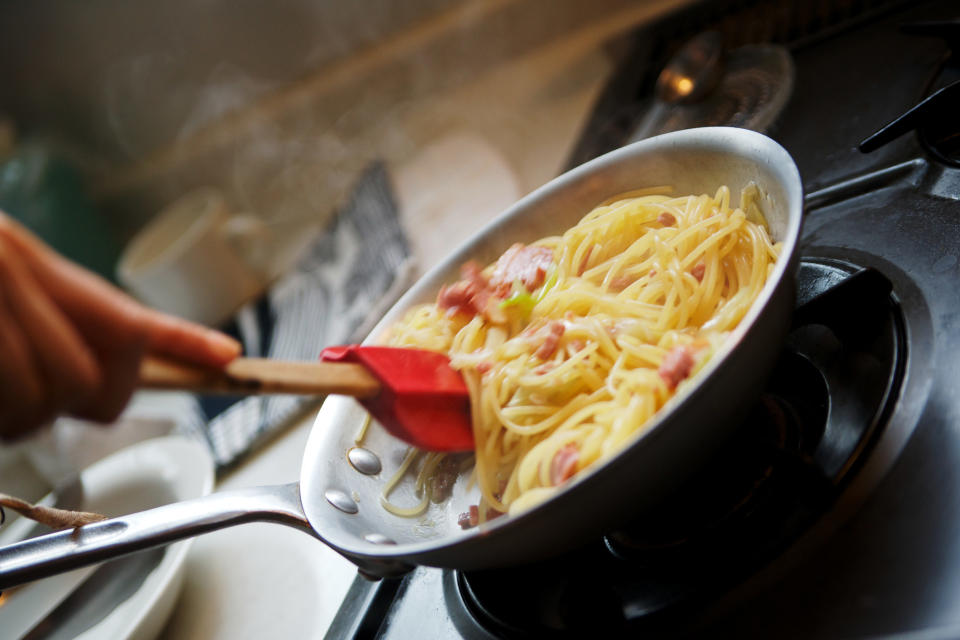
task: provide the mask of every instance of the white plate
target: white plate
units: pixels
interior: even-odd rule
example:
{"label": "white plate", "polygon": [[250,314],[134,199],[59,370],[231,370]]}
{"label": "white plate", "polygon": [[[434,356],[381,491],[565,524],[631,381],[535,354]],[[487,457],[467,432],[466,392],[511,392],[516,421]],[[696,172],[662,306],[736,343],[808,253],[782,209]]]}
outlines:
{"label": "white plate", "polygon": [[[0,629],[4,638],[27,637],[31,639],[80,638],[86,640],[140,638],[154,638],[170,613],[182,583],[184,559],[191,541],[186,540],[162,549],[146,551],[100,565],[37,581],[8,591],[0,604]],[[213,463],[207,450],[201,443],[176,436],[170,436],[140,442],[100,460],[82,472],[83,503],[72,508],[117,516],[208,494],[213,486]],[[0,545],[11,543],[27,535],[34,524],[20,518],[0,530]]]}

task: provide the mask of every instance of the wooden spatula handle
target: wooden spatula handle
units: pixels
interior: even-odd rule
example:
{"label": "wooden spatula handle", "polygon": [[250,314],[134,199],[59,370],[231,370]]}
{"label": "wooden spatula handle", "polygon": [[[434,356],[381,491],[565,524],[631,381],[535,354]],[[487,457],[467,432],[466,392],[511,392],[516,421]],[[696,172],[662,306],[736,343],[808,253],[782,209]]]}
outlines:
{"label": "wooden spatula handle", "polygon": [[238,358],[222,369],[210,369],[187,363],[149,356],[142,361],[139,376],[139,387],[145,389],[183,390],[205,393],[220,393],[245,395],[268,394],[290,394],[313,395],[339,394],[362,398],[374,396],[380,391],[380,383],[364,366],[351,363],[299,362],[254,358]]}

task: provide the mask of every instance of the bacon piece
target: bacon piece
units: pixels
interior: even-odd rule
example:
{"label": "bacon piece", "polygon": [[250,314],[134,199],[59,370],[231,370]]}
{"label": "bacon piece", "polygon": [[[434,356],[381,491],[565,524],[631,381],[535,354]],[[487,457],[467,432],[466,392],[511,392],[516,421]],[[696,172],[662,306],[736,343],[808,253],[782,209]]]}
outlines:
{"label": "bacon piece", "polygon": [[565,329],[564,323],[557,321],[551,321],[547,327],[544,340],[534,353],[535,356],[543,360],[549,359],[556,352],[560,338],[563,336]]}
{"label": "bacon piece", "polygon": [[498,306],[498,298],[490,283],[483,275],[478,265],[472,261],[464,264],[460,271],[463,279],[449,286],[442,287],[437,298],[437,305],[452,314],[463,313],[470,315],[482,314],[490,321],[496,324],[501,324],[506,321],[506,316]]}
{"label": "bacon piece", "polygon": [[489,506],[486,513],[486,521],[490,521],[496,518],[504,515],[504,513],[497,510]]}
{"label": "bacon piece", "polygon": [[483,274],[481,268],[476,262],[471,260],[463,264],[461,268],[461,277],[471,282],[477,286],[486,288],[490,286],[489,282]]}
{"label": "bacon piece", "polygon": [[582,275],[586,268],[592,253],[595,245],[591,245],[584,254],[582,258],[578,267],[577,276]]}
{"label": "bacon piece", "polygon": [[461,272],[462,279],[454,284],[442,287],[438,295],[437,304],[440,308],[456,313],[460,312],[474,315],[483,312],[492,293],[489,283],[476,263],[471,261],[463,265]]}
{"label": "bacon piece", "polygon": [[624,275],[620,275],[611,280],[608,287],[613,291],[618,292],[622,291],[635,282],[636,280],[635,276]]}
{"label": "bacon piece", "polygon": [[579,449],[575,443],[568,443],[559,449],[552,459],[550,472],[551,482],[554,486],[558,486],[574,475],[579,457]]}
{"label": "bacon piece", "polygon": [[494,267],[490,285],[500,297],[506,297],[510,292],[514,282],[518,280],[531,292],[543,283],[547,271],[553,262],[553,251],[545,247],[528,246],[518,243],[512,246],[499,258]]}
{"label": "bacon piece", "polygon": [[675,216],[668,212],[663,212],[658,215],[657,221],[662,225],[666,227],[672,226],[676,224],[676,220]]}
{"label": "bacon piece", "polygon": [[479,510],[477,505],[470,505],[468,512],[461,513],[458,518],[458,524],[463,529],[468,529],[475,526],[479,523]]}
{"label": "bacon piece", "polygon": [[668,352],[658,370],[658,373],[665,382],[670,390],[675,389],[678,384],[689,376],[693,368],[695,362],[690,348],[685,345],[680,345],[675,347]]}
{"label": "bacon piece", "polygon": [[691,274],[699,281],[697,282],[702,282],[704,277],[706,265],[702,262],[698,262],[691,270]]}
{"label": "bacon piece", "polygon": [[474,315],[480,311],[478,303],[480,294],[468,281],[459,281],[451,285],[441,287],[440,291],[437,298],[437,305],[451,313],[465,313]]}

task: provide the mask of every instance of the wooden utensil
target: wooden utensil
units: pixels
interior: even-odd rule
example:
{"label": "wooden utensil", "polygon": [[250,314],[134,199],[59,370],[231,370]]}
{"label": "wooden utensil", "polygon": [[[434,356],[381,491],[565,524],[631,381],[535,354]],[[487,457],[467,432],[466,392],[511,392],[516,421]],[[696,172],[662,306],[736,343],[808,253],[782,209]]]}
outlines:
{"label": "wooden utensil", "polygon": [[467,388],[460,374],[450,367],[448,358],[442,354],[425,350],[349,345],[325,349],[319,362],[299,362],[254,358],[237,358],[222,369],[213,369],[153,356],[144,359],[140,367],[138,387],[145,389],[182,390],[205,393],[248,395],[264,394],[345,395],[355,397],[391,434],[418,448],[433,451],[462,451],[474,449]]}

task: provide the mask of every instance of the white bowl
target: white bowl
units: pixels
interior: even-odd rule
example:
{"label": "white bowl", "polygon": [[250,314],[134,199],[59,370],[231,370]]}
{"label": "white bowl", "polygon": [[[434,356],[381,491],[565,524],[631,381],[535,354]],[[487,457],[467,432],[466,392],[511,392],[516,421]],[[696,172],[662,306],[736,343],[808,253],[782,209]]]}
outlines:
{"label": "white bowl", "polygon": [[[4,637],[19,638],[43,624],[46,637],[97,639],[153,638],[158,634],[171,611],[182,584],[184,560],[192,540],[185,540],[158,551],[148,551],[97,566],[80,569],[41,580],[7,591],[0,606],[0,626]],[[205,495],[211,491],[213,484],[213,462],[206,448],[199,442],[176,436],[168,436],[144,441],[119,451],[93,464],[81,473],[83,504],[69,506],[76,509],[118,516]],[[19,518],[0,530],[0,545],[10,544],[27,536],[33,527],[32,522]]]}

